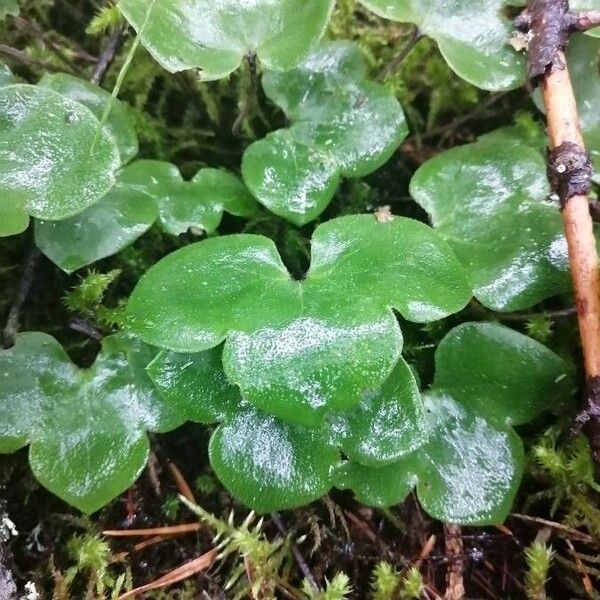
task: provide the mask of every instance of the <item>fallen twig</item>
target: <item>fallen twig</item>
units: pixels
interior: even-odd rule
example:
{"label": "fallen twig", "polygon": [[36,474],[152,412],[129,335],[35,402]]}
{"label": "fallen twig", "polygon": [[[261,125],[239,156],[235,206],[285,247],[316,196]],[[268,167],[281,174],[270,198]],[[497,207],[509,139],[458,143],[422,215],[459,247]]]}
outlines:
{"label": "fallen twig", "polygon": [[573,30],[573,13],[569,13],[568,0],[529,0],[526,15],[518,21],[530,29],[532,36],[528,51],[529,76],[533,84],[540,83],[546,111],[551,150],[549,158],[549,171],[552,184],[561,201],[563,222],[568,248],[587,381],[582,409],[576,420],[576,429],[585,428],[596,461],[600,463],[600,278],[598,257],[588,201],[591,182],[592,167],[585,149],[575,97],[564,52],[569,33]]}

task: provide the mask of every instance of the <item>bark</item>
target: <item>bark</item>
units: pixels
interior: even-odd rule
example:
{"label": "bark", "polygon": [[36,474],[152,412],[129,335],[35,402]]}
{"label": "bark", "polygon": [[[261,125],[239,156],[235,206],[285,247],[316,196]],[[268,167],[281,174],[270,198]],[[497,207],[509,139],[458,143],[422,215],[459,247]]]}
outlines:
{"label": "bark", "polygon": [[540,81],[546,112],[550,144],[549,166],[550,180],[561,201],[563,221],[567,243],[587,381],[585,388],[583,408],[576,420],[577,427],[586,429],[596,463],[600,461],[600,273],[592,220],[588,203],[592,169],[585,148],[575,98],[564,51],[569,32],[577,29],[578,15],[569,12],[567,0],[530,0],[526,15],[533,34],[529,50],[529,73],[533,83]]}

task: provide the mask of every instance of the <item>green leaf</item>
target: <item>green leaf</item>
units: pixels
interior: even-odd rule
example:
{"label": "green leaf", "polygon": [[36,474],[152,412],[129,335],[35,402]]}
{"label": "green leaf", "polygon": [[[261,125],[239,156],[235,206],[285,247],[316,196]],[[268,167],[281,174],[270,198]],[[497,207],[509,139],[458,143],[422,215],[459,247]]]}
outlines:
{"label": "green leaf", "polygon": [[235,214],[251,215],[257,205],[239,179],[228,173],[214,169],[202,169],[192,183],[185,182],[176,167],[169,163],[151,160],[140,160],[132,163],[122,170],[115,185],[102,200],[74,217],[58,222],[37,221],[35,231],[36,243],[45,255],[64,270],[69,273],[120,251],[132,243],[149,229],[158,218],[166,231],[174,235],[186,232],[190,228],[213,232],[221,220],[224,209]]}
{"label": "green leaf", "polygon": [[257,212],[258,208],[257,202],[240,179],[230,173],[219,169],[209,168],[204,168],[199,170],[192,180],[192,182],[197,184],[202,190],[203,195],[211,201],[221,205],[223,209],[230,214],[235,216],[247,218],[254,216]]}
{"label": "green leaf", "polygon": [[86,107],[49,89],[27,85],[12,85],[0,89],[0,190],[2,206],[0,212],[4,218],[0,223],[0,236],[12,235],[25,230],[28,220],[27,215],[49,220],[60,220],[78,213],[102,198],[114,183],[114,172],[119,166],[119,154],[113,138],[102,131],[91,149],[100,123]]}
{"label": "green leaf", "polygon": [[[57,73],[55,74],[46,74],[40,81],[38,85],[49,88],[85,106],[101,121],[106,107],[111,100],[111,94],[99,86],[65,73]],[[119,149],[122,163],[125,164],[134,158],[138,151],[138,139],[129,115],[129,107],[116,98],[112,103],[110,112],[103,127],[105,131],[113,137]]]}
{"label": "green leaf", "polygon": [[333,419],[339,422],[333,426],[326,422],[319,429],[310,429],[283,421],[251,407],[240,397],[238,389],[228,382],[223,372],[220,347],[191,355],[163,351],[148,367],[149,375],[166,401],[189,419],[209,423],[225,420],[216,431],[210,445],[211,462],[220,479],[235,496],[254,510],[264,512],[301,505],[322,495],[332,486],[330,467],[340,461],[339,449],[360,461],[363,457],[368,465],[379,466],[406,455],[425,442],[423,411],[417,386],[411,371],[402,359],[377,393],[365,393],[360,405],[348,414],[337,414]]}
{"label": "green leaf", "polygon": [[82,370],[74,366],[56,339],[41,333],[17,334],[14,348],[0,352],[0,373],[3,383],[0,393],[0,451],[7,452],[30,443],[30,464],[35,475],[43,485],[61,498],[87,513],[94,512],[131,485],[145,465],[148,451],[147,430],[167,431],[180,425],[185,419],[158,396],[143,368],[154,357],[154,350],[122,334],[105,339],[101,353],[91,369]]}
{"label": "green leaf", "polygon": [[259,513],[264,513],[304,505],[324,495],[331,486],[330,470],[339,460],[339,454],[336,449],[330,446],[327,437],[322,431],[284,422],[260,411],[248,408],[240,410],[238,414],[225,421],[214,433],[210,441],[209,452],[211,464],[220,480],[239,500]]}
{"label": "green leaf", "polygon": [[344,42],[331,42],[319,46],[297,69],[284,73],[267,73],[264,77],[265,92],[296,122],[292,127],[272,133],[251,145],[244,154],[242,165],[243,178],[255,197],[270,210],[298,225],[306,224],[320,215],[333,198],[341,177],[362,177],[376,170],[390,158],[408,131],[403,112],[395,97],[383,86],[365,80],[366,66],[355,45]]}
{"label": "green leaf", "polygon": [[384,464],[396,461],[425,443],[427,435],[421,399],[417,383],[410,368],[401,358],[390,375],[378,390],[365,393],[358,406],[343,416],[341,439],[343,452],[352,460],[362,464],[380,467]]}
{"label": "green leaf", "polygon": [[547,181],[545,162],[540,152],[526,144],[517,135],[511,142],[510,133],[502,133],[438,154],[423,165],[415,174],[410,185],[412,197],[429,213],[434,228],[451,246],[467,271],[477,299],[488,308],[500,311],[513,311],[529,307],[548,297],[569,291],[570,283],[567,250],[559,208],[548,199],[550,191]]}
{"label": "green leaf", "polygon": [[[551,404],[548,399],[564,397],[569,391],[570,373],[564,360],[536,341],[511,329],[493,324],[482,323],[477,325],[471,323],[459,326],[439,344],[436,354],[436,373],[432,387],[455,398],[468,400],[470,409],[476,414],[505,427],[519,425],[530,421],[545,408],[558,409],[558,403],[554,399]],[[510,393],[498,383],[510,381]],[[472,364],[477,368],[466,368]]]}
{"label": "green leaf", "polygon": [[120,172],[116,183],[102,200],[74,217],[58,222],[37,221],[35,227],[35,242],[43,253],[63,270],[70,273],[99,260],[117,253],[132,243],[147,231],[158,218],[158,205],[163,198],[160,193],[161,185],[178,184],[184,181],[178,169],[170,163],[152,160],[139,160],[128,165]]}
{"label": "green leaf", "polygon": [[17,0],[0,0],[0,21],[4,21],[7,15],[18,16],[20,13],[20,9]]}
{"label": "green leaf", "polygon": [[333,7],[333,0],[254,0],[248,4],[232,0],[156,0],[150,4],[145,0],[120,0],[119,6],[124,15],[141,37],[142,43],[154,58],[167,70],[174,72],[197,67],[202,70],[202,78],[206,80],[222,78],[238,68],[244,56],[256,54],[267,69],[286,70],[296,65],[322,35]]}
{"label": "green leaf", "polygon": [[506,0],[448,0],[443,2],[436,0],[359,0],[363,5],[382,17],[403,22],[411,22],[418,26],[420,31],[434,39],[448,64],[459,76],[476,86],[488,90],[505,90],[521,86],[525,79],[525,59],[508,45],[508,41],[512,34],[512,26],[508,18],[502,14],[507,4]]}
{"label": "green leaf", "polygon": [[175,184],[158,185],[155,192],[161,196],[161,201],[158,206],[160,223],[164,231],[175,236],[185,233],[189,230],[197,234],[215,232],[221,220],[223,212],[220,205],[212,202],[204,196],[202,186],[194,183],[183,182]]}
{"label": "green leaf", "polygon": [[234,413],[241,403],[238,389],[229,382],[224,373],[221,359],[222,351],[220,347],[203,352],[188,354],[163,351],[148,365],[147,372],[161,396],[182,415],[188,420],[209,424],[217,422]]}
{"label": "green leaf", "polygon": [[349,41],[322,42],[295,69],[281,73],[281,72],[268,71],[263,74],[262,85],[267,96],[284,111],[288,118],[293,121],[309,120],[315,122],[324,122],[340,110],[336,103],[343,89],[368,78],[365,60],[357,44]]}
{"label": "green leaf", "polygon": [[293,127],[268,134],[265,138],[253,143],[245,152],[242,164],[242,172],[245,182],[259,202],[275,214],[284,218],[299,226],[312,221],[322,213],[331,201],[341,180],[341,176],[338,166],[325,152],[311,144],[305,144],[299,141],[297,134],[298,128]]}
{"label": "green leaf", "polygon": [[156,206],[151,197],[131,187],[116,184],[103,199],[76,216],[58,222],[46,221],[36,221],[35,226],[35,243],[45,255],[67,273],[71,273],[81,268],[118,252],[129,245],[147,231],[156,220],[158,212]]}
{"label": "green leaf", "polygon": [[474,525],[500,523],[508,514],[522,475],[524,458],[522,444],[512,427],[530,420],[546,409],[553,407],[571,392],[571,369],[562,359],[534,340],[500,325],[488,323],[465,323],[450,331],[436,350],[436,376],[431,389],[424,397],[428,436],[428,442],[398,461],[379,469],[354,461],[341,465],[336,471],[334,478],[339,487],[353,489],[361,502],[385,507],[402,501],[416,481],[418,496],[425,510],[433,517],[443,521]]}
{"label": "green leaf", "polygon": [[390,308],[396,308],[405,318],[420,322],[434,321],[461,309],[471,296],[461,269],[448,247],[425,224],[402,218],[379,224],[373,216],[363,215],[335,219],[314,231],[311,269],[303,281],[292,281],[271,241],[259,236],[235,235],[207,240],[176,251],[159,262],[143,276],[128,302],[129,328],[149,343],[175,351],[196,352],[211,348],[226,340],[223,361],[228,378],[240,386],[244,398],[256,406],[279,417],[309,426],[318,426],[327,412],[357,405],[365,389],[376,389],[387,377],[399,358],[402,342],[400,330]]}

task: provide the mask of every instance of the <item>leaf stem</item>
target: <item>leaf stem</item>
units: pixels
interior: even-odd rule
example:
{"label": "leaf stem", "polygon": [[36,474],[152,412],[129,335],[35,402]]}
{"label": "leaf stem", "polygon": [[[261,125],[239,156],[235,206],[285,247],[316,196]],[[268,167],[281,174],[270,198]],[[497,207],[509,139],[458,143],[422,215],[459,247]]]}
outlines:
{"label": "leaf stem", "polygon": [[232,126],[232,131],[233,135],[238,136],[244,122],[249,116],[255,101],[257,95],[258,87],[257,60],[255,54],[249,54],[246,58],[250,75],[250,82],[244,103],[237,117]]}
{"label": "leaf stem", "polygon": [[149,21],[150,16],[157,0],[152,0],[148,7],[144,21],[133,42],[119,73],[109,101],[107,104],[103,113],[90,149],[90,155],[94,150],[102,129],[105,124],[112,109],[114,102],[117,98],[133,60],[137,50],[141,41],[141,37]]}
{"label": "leaf stem", "polygon": [[38,260],[41,254],[36,246],[32,245],[25,262],[15,297],[7,318],[6,324],[2,332],[2,344],[4,348],[8,348],[14,345],[16,332],[18,333],[21,311],[33,283]]}
{"label": "leaf stem", "polygon": [[376,81],[381,82],[385,81],[399,66],[417,44],[424,36],[418,27],[416,25],[408,41],[395,58],[392,59],[381,71],[376,78]]}
{"label": "leaf stem", "polygon": [[99,85],[102,81],[104,77],[115,57],[117,52],[122,44],[124,39],[124,34],[126,30],[126,26],[120,26],[108,39],[106,45],[105,45],[99,58],[91,78],[92,83]]}

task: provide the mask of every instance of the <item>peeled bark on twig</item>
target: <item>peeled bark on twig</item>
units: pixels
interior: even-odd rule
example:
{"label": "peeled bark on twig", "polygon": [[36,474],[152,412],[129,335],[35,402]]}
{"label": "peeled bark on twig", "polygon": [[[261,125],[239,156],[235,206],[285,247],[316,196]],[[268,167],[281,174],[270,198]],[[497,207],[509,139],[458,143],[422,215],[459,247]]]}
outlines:
{"label": "peeled bark on twig", "polygon": [[578,430],[584,427],[588,435],[595,460],[600,463],[600,273],[592,220],[588,203],[592,170],[584,144],[577,107],[564,51],[569,31],[573,31],[577,16],[569,12],[567,0],[529,0],[527,18],[533,34],[529,49],[529,73],[534,83],[540,82],[545,106],[550,142],[549,174],[554,189],[560,197],[564,227],[566,236],[586,374],[587,378],[583,407],[576,421]]}

